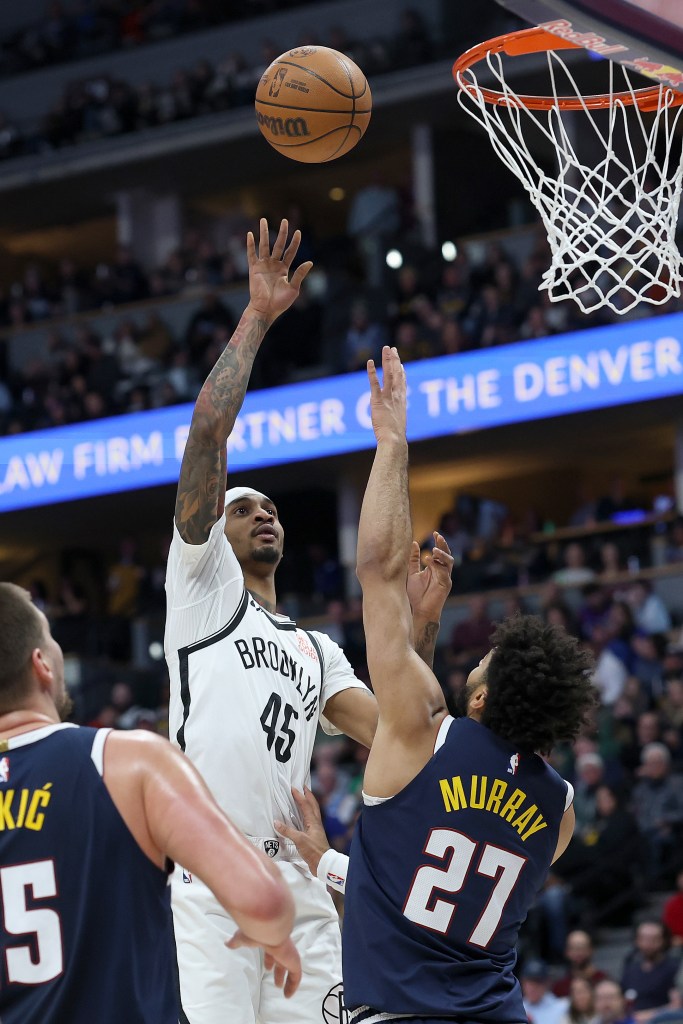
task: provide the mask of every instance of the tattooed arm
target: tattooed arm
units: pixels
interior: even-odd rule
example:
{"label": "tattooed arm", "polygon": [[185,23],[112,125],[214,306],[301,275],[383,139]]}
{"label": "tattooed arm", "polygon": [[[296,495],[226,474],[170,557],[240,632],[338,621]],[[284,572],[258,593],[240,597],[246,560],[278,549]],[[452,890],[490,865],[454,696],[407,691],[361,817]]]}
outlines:
{"label": "tattooed arm", "polygon": [[175,510],[176,526],[185,543],[200,545],[207,540],[211,528],[223,513],[227,465],[226,444],[244,400],[254,360],[267,330],[277,317],[287,310],[295,300],[312,263],[304,263],[289,277],[289,271],[300,244],[300,231],[295,231],[287,248],[288,222],[283,220],[271,254],[267,222],[263,217],[260,222],[259,252],[257,256],[254,235],[249,231],[247,238],[250,300],[231,339],[204,383],[196,402],[181,467]]}
{"label": "tattooed arm", "polygon": [[427,565],[422,569],[420,557],[420,547],[416,541],[412,541],[406,587],[412,613],[413,627],[413,648],[428,667],[432,668],[441,615],[446,600],[450,592],[452,583],[451,578],[454,560],[444,536],[434,531],[434,546]]}

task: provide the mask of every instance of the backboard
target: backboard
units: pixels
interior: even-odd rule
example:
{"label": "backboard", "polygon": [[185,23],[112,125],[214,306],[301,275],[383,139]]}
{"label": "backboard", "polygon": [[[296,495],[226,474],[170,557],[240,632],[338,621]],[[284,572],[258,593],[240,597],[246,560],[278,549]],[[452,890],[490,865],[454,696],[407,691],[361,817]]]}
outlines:
{"label": "backboard", "polygon": [[683,0],[496,0],[499,4],[534,25],[539,25],[548,31],[683,92]]}

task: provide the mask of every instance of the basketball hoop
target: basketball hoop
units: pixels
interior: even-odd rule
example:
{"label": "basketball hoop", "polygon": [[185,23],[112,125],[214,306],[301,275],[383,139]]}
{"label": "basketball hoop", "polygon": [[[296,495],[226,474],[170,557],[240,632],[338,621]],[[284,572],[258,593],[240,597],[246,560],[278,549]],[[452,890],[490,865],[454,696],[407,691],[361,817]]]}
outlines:
{"label": "basketball hoop", "polygon": [[[606,306],[623,315],[643,301],[658,305],[682,294],[683,264],[675,239],[683,176],[681,152],[674,158],[675,131],[683,110],[683,95],[662,84],[636,90],[625,67],[609,61],[609,90],[585,97],[558,51],[582,47],[537,27],[493,38],[468,50],[453,64],[453,76],[459,88],[459,104],[487,131],[496,154],[523,184],[547,231],[552,260],[540,286],[554,303],[572,297],[586,313]],[[518,95],[506,81],[502,55],[511,57],[532,53],[546,53],[551,87],[547,96]],[[574,138],[573,126],[562,115],[567,110],[586,114],[590,138],[599,150],[599,161],[587,164],[578,157],[576,143],[588,138],[583,129]],[[539,165],[528,144],[539,135],[553,146],[557,162],[551,174]],[[499,90],[479,85],[475,66],[483,61]]]}

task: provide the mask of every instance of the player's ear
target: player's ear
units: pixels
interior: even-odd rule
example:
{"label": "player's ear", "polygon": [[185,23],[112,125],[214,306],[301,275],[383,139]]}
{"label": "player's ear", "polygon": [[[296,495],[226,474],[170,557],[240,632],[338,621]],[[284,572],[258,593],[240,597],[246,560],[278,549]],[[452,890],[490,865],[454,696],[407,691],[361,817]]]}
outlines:
{"label": "player's ear", "polygon": [[469,708],[468,710],[481,713],[485,707],[488,690],[486,685],[482,684],[476,688],[469,701]]}
{"label": "player's ear", "polygon": [[53,672],[50,664],[41,648],[36,648],[32,651],[31,658],[31,665],[34,676],[38,681],[42,690],[46,690],[50,688],[53,680]]}

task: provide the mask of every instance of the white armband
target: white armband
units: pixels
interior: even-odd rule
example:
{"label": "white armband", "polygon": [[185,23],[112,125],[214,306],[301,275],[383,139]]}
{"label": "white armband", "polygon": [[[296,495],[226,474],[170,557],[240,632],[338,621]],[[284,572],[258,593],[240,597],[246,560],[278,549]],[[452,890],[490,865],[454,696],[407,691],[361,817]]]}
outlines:
{"label": "white armband", "polygon": [[349,857],[333,849],[328,849],[320,859],[317,870],[317,876],[319,880],[343,894],[345,891],[346,879],[348,871]]}

